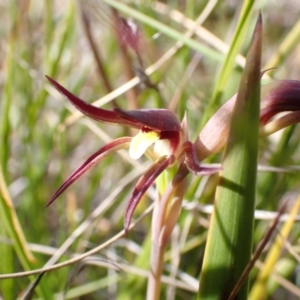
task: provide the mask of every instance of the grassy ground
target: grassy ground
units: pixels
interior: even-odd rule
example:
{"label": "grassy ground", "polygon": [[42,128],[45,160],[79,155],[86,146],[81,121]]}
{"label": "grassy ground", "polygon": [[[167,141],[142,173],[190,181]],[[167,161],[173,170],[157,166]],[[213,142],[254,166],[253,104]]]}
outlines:
{"label": "grassy ground", "polygon": [[[247,47],[258,11],[262,10],[264,25],[264,37],[262,63],[264,67],[278,67],[263,78],[263,83],[276,79],[299,79],[300,9],[296,1],[257,1],[249,4],[250,9],[239,36],[231,48],[232,54],[240,53],[237,65],[226,53],[236,31],[243,3],[239,1],[178,1],[165,4],[147,0],[142,4],[126,3],[133,11],[119,7],[121,16],[140,18],[134,12],[146,15],[147,19],[142,15],[137,23],[141,30],[142,60],[145,68],[152,66],[155,70],[149,79],[159,87],[159,94],[147,84],[135,86],[132,90],[120,92],[117,97],[102,98],[119,87],[127,88],[126,84],[141,66],[134,51],[123,48],[117,35],[116,14],[109,5],[97,0],[81,1],[15,1],[0,1],[2,25],[0,31],[0,86],[1,90],[0,111],[0,157],[1,161],[0,193],[2,204],[0,212],[0,274],[15,273],[42,268],[47,263],[51,265],[65,261],[103,244],[102,250],[78,262],[45,273],[38,284],[32,299],[131,299],[145,299],[146,281],[150,243],[151,214],[146,215],[130,233],[128,237],[117,237],[112,243],[104,244],[122,230],[125,207],[137,179],[149,164],[147,159],[133,161],[125,150],[112,155],[73,185],[50,207],[44,208],[55,191],[73,170],[90,155],[110,140],[131,133],[128,129],[97,123],[79,115],[46,80],[44,75],[49,75],[86,101],[93,102],[100,99],[99,105],[109,108],[116,104],[123,108],[171,108],[181,120],[187,112],[190,138],[194,140],[204,123],[220,105],[236,93]],[[162,291],[162,299],[191,299],[196,296],[217,176],[201,177],[190,176],[183,208],[166,254]],[[285,228],[280,234],[284,239],[270,241],[251,274],[251,288],[257,284],[261,270],[267,270],[264,281],[266,299],[296,299],[300,298],[299,275],[299,226],[290,221],[291,225],[279,223],[278,230]],[[289,210],[297,214],[299,179],[298,172],[281,173],[259,172],[257,182],[256,201],[258,210],[254,233],[255,249],[273,218],[267,212],[276,212],[282,201],[289,198]],[[293,126],[260,141],[259,163],[268,166],[282,167],[299,165],[299,127]],[[0,280],[0,299],[17,299],[38,276],[31,276]],[[143,214],[155,198],[155,190],[153,186],[136,210],[135,219]],[[167,59],[165,55],[180,38],[184,45]],[[195,27],[194,22],[201,14],[204,28]],[[220,162],[221,156],[216,154],[205,162]],[[227,60],[226,68],[222,68],[225,56]],[[192,29],[195,33],[194,38],[189,38]]]}

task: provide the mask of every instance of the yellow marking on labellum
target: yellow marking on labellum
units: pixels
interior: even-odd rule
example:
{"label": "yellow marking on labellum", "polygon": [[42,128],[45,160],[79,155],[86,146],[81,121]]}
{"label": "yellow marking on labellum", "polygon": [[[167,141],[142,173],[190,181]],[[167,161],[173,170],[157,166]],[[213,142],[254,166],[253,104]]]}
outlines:
{"label": "yellow marking on labellum", "polygon": [[136,136],[132,138],[130,145],[129,151],[129,155],[134,159],[139,159],[145,152],[149,146],[150,146],[159,140],[159,133],[152,131],[148,132],[144,132],[140,131],[139,132]]}

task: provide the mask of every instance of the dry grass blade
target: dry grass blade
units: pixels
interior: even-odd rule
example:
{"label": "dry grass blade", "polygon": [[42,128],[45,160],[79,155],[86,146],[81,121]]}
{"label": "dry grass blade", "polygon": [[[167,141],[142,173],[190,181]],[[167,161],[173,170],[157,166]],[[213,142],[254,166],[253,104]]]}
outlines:
{"label": "dry grass blade", "polygon": [[239,290],[244,283],[248,276],[258,259],[265,247],[270,240],[273,234],[276,230],[276,228],[279,222],[281,217],[286,209],[289,200],[287,199],[279,210],[276,217],[273,221],[259,245],[252,257],[250,262],[248,264],[241,276],[239,280],[236,284],[229,297],[228,300],[233,300],[237,294]]}
{"label": "dry grass blade", "polygon": [[[95,248],[76,257],[68,260],[64,262],[60,263],[47,267],[30,271],[10,274],[0,275],[0,280],[3,279],[14,278],[27,277],[31,275],[34,275],[39,274],[43,272],[47,272],[68,266],[78,262],[104,249],[119,239],[125,236],[125,230],[123,230],[111,238],[109,239],[104,243]],[[130,224],[129,229],[130,230],[133,228],[144,218],[152,211],[154,205],[150,205],[147,209],[138,219]]]}
{"label": "dry grass blade", "polygon": [[269,251],[265,261],[265,268],[259,273],[255,282],[250,292],[249,299],[253,300],[257,299],[257,295],[263,295],[266,290],[266,283],[269,277],[273,271],[274,267],[280,256],[281,251],[284,244],[284,241],[289,235],[293,225],[296,217],[300,208],[300,196],[298,196],[290,212],[289,218],[283,225],[283,226]]}

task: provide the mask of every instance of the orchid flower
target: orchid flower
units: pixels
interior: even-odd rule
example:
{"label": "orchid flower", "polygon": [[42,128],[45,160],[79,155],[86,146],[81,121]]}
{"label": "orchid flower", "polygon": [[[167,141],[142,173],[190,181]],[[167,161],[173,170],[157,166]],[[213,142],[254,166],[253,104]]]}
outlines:
{"label": "orchid flower", "polygon": [[[260,129],[260,136],[267,136],[286,127],[300,122],[300,81],[294,80],[282,80],[278,81],[275,81],[261,87]],[[208,121],[201,131],[194,144],[199,162],[220,151],[226,143],[228,137],[230,121],[237,95],[236,94],[222,106],[219,109]]]}
{"label": "orchid flower", "polygon": [[[122,137],[115,140],[104,146],[86,160],[78,169],[74,171],[55,193],[47,205],[48,206],[54,201],[72,184],[88,170],[109,155],[121,149],[128,148],[130,156],[134,159],[139,159],[144,153],[148,154],[154,161],[153,165],[148,169],[138,181],[126,208],[124,226],[127,233],[134,210],[147,190],[159,175],[166,169],[176,164],[179,165],[184,163],[190,171],[197,175],[207,175],[220,171],[219,167],[202,166],[198,160],[194,144],[187,140],[187,132],[184,120],[182,125],[174,113],[166,109],[143,109],[126,111],[118,108],[111,110],[107,110],[92,106],[74,95],[50,77],[46,76],[52,85],[74,106],[85,115],[97,121],[123,126],[128,126],[139,130],[138,134],[134,137]],[[148,147],[154,144],[153,151]]]}

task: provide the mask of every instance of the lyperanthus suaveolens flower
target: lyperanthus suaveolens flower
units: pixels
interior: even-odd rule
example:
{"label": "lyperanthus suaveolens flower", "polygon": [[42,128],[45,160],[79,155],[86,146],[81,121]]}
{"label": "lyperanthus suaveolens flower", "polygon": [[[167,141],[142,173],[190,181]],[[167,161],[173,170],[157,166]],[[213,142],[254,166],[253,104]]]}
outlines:
{"label": "lyperanthus suaveolens flower", "polygon": [[[294,80],[281,80],[279,81],[275,81],[261,87],[260,127],[260,136],[266,136],[271,134],[286,127],[300,122],[300,81]],[[201,131],[194,144],[196,149],[196,152],[200,161],[220,151],[226,142],[228,137],[230,121],[237,94],[236,94],[222,106],[218,110],[209,120]]]}
{"label": "lyperanthus suaveolens flower", "polygon": [[[110,154],[119,150],[129,147],[129,154],[134,159],[139,159],[146,151],[155,162],[137,182],[126,210],[124,226],[126,231],[128,230],[133,212],[144,194],[157,177],[167,168],[175,164],[185,163],[189,170],[197,175],[206,175],[214,173],[220,170],[220,168],[202,166],[198,160],[193,143],[187,140],[187,135],[185,127],[181,125],[175,114],[166,109],[143,109],[127,111],[123,110],[117,108],[113,110],[106,110],[92,106],[71,93],[54,80],[46,76],[47,78],[58,91],[69,100],[69,102],[85,115],[97,121],[135,128],[140,130],[135,137],[121,137],[104,146],[86,160],[78,169],[74,171],[55,193],[47,205],[48,206],[58,197],[76,180],[92,167]],[[153,150],[149,150],[151,145],[154,145]]]}
{"label": "lyperanthus suaveolens flower", "polygon": [[280,81],[275,81],[265,86],[262,90],[262,97],[260,117],[260,123],[262,127],[260,133],[262,135],[268,135],[273,133],[281,129],[286,127],[300,122],[300,81],[294,80],[278,80]]}

